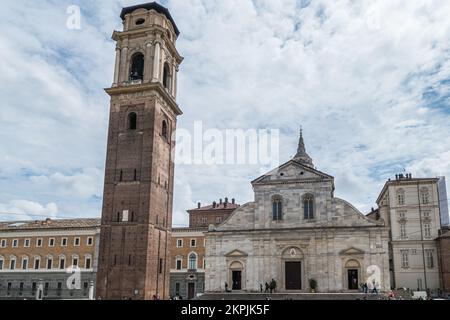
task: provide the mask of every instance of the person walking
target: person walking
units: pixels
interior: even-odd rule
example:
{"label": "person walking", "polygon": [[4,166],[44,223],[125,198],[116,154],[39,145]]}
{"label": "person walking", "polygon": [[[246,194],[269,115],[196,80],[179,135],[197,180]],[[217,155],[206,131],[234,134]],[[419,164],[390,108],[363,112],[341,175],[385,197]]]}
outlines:
{"label": "person walking", "polygon": [[265,293],[269,293],[269,285],[266,281],[265,286]]}

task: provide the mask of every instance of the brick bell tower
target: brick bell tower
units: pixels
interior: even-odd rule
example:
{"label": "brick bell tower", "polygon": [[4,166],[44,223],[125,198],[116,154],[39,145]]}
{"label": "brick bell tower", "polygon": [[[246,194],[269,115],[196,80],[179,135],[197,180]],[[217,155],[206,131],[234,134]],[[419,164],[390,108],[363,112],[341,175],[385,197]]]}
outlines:
{"label": "brick bell tower", "polygon": [[169,297],[170,244],[172,217],[174,166],[172,155],[174,144],[172,140],[176,126],[177,116],[183,114],[176,102],[177,74],[179,66],[183,59],[176,50],[176,42],[179,31],[168,10],[156,2],[123,8],[121,15],[123,22],[123,31],[114,31],[113,38],[117,43],[114,82],[111,88],[105,89],[111,98],[101,229],[96,297],[102,299],[152,299],[153,295],[159,295],[163,300]]}

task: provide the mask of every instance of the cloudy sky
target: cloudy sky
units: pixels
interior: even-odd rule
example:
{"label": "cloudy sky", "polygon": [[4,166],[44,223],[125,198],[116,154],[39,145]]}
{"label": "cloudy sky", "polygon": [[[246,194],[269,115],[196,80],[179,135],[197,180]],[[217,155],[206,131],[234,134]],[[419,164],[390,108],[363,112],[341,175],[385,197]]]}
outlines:
{"label": "cloudy sky", "polygon": [[[260,128],[280,129],[280,161],[287,161],[296,151],[299,125],[303,125],[307,149],[318,169],[335,176],[336,195],[349,201],[362,211],[369,210],[386,180],[405,169],[416,177],[450,175],[450,1],[441,1],[259,0],[169,0],[159,2],[169,8],[181,32],[176,46],[185,59],[179,72],[178,101],[185,114],[179,120],[179,127],[192,131],[194,121],[202,121],[205,128]],[[52,217],[100,217],[101,210],[109,101],[104,89],[112,84],[115,45],[111,38],[112,30],[121,30],[120,10],[122,6],[135,5],[141,1],[89,0],[3,0],[0,39],[0,220]],[[194,207],[198,201],[208,203],[228,196],[243,204],[254,199],[250,182],[261,174],[261,167],[248,165],[178,165],[176,169],[174,204],[174,226],[187,223],[186,209]],[[77,5],[81,10],[81,29],[67,29],[67,7]]]}

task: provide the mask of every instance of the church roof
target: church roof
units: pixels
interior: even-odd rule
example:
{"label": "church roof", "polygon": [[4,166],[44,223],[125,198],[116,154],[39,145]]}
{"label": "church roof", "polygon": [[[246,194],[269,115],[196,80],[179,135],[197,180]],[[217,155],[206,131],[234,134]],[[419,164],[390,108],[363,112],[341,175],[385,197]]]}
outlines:
{"label": "church roof", "polygon": [[120,16],[122,20],[124,20],[126,15],[133,12],[134,11],[141,8],[149,10],[154,10],[157,12],[166,16],[172,24],[175,32],[177,36],[180,34],[179,30],[174,21],[168,9],[155,2],[149,2],[151,3],[147,3],[139,5],[131,6],[123,8]]}

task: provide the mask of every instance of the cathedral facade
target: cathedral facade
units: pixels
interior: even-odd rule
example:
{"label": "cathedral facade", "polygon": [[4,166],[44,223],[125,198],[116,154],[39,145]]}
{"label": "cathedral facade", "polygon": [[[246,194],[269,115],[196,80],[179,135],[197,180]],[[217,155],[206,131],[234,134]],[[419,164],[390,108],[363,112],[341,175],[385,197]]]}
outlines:
{"label": "cathedral facade", "polygon": [[311,158],[306,152],[302,134],[301,133],[297,152],[293,159],[253,181],[254,201],[241,206],[222,224],[209,230],[206,234],[206,261],[205,292],[222,292],[226,289],[235,291],[258,292],[265,283],[275,280],[278,292],[310,292],[311,288],[318,292],[351,292],[360,288],[361,283],[375,284],[378,290],[385,291],[390,289],[389,258],[388,252],[389,232],[383,220],[375,221],[366,217],[347,201],[334,197],[334,177],[315,169]]}

